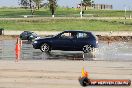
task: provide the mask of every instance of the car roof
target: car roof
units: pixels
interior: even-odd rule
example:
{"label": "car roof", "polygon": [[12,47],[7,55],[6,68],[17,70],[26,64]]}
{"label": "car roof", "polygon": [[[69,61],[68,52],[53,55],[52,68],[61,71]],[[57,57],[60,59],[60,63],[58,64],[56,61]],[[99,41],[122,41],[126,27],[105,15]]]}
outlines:
{"label": "car roof", "polygon": [[29,31],[25,31],[23,32],[33,33],[35,32]]}
{"label": "car roof", "polygon": [[92,33],[90,32],[77,30],[67,30],[63,32],[81,32],[88,33]]}

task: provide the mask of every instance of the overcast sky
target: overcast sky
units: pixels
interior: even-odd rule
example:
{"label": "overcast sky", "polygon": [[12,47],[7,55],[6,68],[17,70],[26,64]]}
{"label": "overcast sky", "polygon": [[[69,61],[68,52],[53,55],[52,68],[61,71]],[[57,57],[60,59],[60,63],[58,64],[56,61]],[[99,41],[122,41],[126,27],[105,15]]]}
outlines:
{"label": "overcast sky", "polygon": [[[112,4],[113,5],[113,9],[119,10],[121,10],[119,9],[124,10],[126,6],[127,9],[131,9],[132,7],[132,0],[95,0],[93,1],[97,4]],[[58,4],[62,6],[74,7],[78,6],[76,5],[82,1],[80,0],[58,0]],[[18,0],[0,0],[0,4],[1,8],[3,6],[15,6],[13,7],[18,6]]]}

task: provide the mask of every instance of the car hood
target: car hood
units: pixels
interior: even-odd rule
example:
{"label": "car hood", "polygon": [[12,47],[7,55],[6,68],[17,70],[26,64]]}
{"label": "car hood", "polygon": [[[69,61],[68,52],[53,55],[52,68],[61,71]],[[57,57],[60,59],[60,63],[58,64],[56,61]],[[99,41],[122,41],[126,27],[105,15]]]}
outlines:
{"label": "car hood", "polygon": [[53,37],[47,37],[43,38],[37,39],[37,41],[48,40],[49,40]]}

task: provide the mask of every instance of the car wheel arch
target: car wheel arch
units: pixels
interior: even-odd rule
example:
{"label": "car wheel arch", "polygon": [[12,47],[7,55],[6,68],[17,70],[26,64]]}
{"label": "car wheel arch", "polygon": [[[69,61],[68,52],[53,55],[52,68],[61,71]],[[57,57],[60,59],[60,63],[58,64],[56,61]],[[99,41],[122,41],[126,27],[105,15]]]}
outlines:
{"label": "car wheel arch", "polygon": [[92,51],[94,47],[90,44],[87,44],[82,47],[82,51],[85,53],[91,52]]}

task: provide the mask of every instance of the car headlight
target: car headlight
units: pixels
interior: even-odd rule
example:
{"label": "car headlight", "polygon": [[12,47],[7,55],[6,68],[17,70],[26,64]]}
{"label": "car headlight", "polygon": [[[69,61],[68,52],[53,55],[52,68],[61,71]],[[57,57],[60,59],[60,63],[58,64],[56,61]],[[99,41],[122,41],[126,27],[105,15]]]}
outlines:
{"label": "car headlight", "polygon": [[33,37],[33,35],[29,36],[32,37]]}
{"label": "car headlight", "polygon": [[40,37],[36,37],[35,40],[40,39]]}
{"label": "car headlight", "polygon": [[36,41],[34,41],[34,43],[39,43]]}

